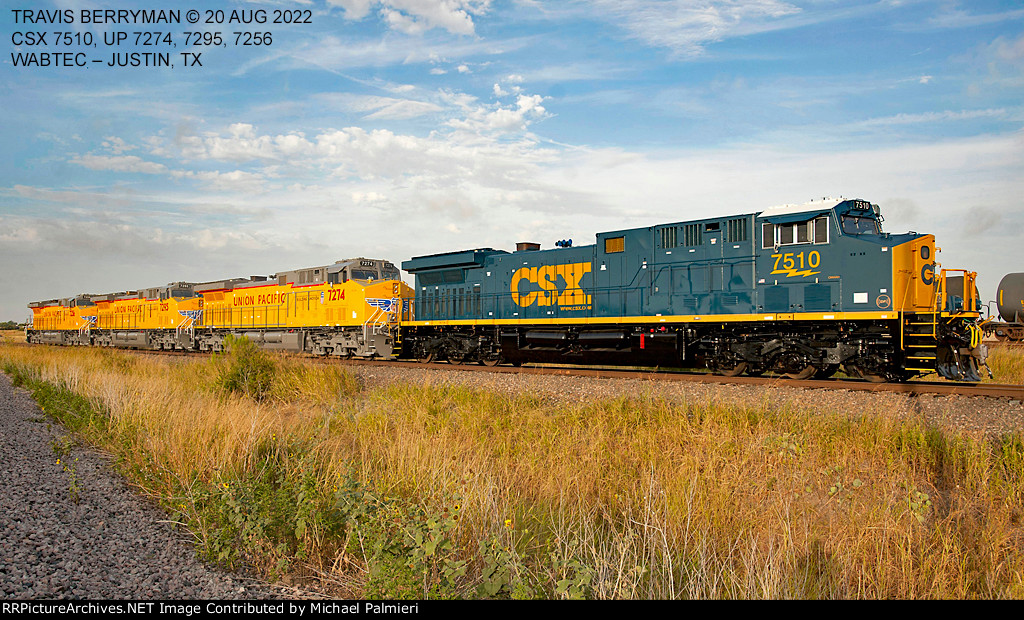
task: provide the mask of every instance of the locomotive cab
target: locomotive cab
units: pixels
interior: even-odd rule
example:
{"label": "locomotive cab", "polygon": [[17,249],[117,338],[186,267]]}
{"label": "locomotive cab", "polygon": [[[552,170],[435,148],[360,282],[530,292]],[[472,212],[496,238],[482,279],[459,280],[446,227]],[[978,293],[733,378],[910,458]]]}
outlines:
{"label": "locomotive cab", "polygon": [[840,211],[841,230],[844,235],[882,235],[881,222],[885,220],[881,215],[879,207],[862,200],[852,200],[845,211]]}

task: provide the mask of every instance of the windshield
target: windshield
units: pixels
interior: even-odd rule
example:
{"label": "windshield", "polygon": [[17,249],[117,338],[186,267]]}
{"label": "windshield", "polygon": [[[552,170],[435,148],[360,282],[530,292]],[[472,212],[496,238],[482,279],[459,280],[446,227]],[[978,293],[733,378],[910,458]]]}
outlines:
{"label": "windshield", "polygon": [[377,279],[377,274],[375,270],[370,270],[352,269],[352,278],[360,280],[373,280]]}
{"label": "windshield", "polygon": [[845,234],[880,234],[880,229],[879,222],[873,218],[848,215],[842,216],[842,229]]}

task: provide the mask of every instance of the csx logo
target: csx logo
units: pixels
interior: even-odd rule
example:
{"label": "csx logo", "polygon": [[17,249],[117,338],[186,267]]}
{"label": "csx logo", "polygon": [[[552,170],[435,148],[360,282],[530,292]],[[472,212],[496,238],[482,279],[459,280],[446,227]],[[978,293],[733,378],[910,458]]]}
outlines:
{"label": "csx logo", "polygon": [[581,287],[583,276],[591,271],[591,263],[574,263],[561,265],[551,265],[539,267],[524,267],[517,270],[512,276],[510,286],[513,302],[522,307],[528,307],[535,303],[539,306],[562,306],[589,305],[592,297],[585,293]]}
{"label": "csx logo", "polygon": [[935,279],[935,264],[926,264],[922,267],[921,274],[921,279],[924,284],[929,286],[933,284]]}

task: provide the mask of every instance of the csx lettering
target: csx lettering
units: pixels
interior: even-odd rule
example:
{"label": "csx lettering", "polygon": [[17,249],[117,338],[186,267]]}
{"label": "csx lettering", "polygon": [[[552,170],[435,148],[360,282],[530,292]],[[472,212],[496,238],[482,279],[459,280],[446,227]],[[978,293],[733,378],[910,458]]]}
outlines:
{"label": "csx lettering", "polygon": [[47,45],[46,32],[13,32],[11,40],[13,45],[18,46],[24,45],[28,46],[37,45]]}
{"label": "csx lettering", "polygon": [[[580,284],[585,274],[591,271],[591,263],[575,263],[571,264],[519,268],[512,276],[510,286],[513,302],[522,307],[528,307],[535,303],[539,306],[552,306],[589,305],[592,297],[585,293]],[[533,284],[541,290],[522,291],[531,287],[527,284]],[[559,286],[560,278],[564,285],[560,291]]]}

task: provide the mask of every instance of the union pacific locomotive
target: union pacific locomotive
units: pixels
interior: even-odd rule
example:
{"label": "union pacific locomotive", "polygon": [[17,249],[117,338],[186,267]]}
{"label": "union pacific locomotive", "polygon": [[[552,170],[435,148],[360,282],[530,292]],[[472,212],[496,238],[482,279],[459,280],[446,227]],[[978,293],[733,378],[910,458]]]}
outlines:
{"label": "union pacific locomotive", "polygon": [[599,233],[594,245],[575,246],[568,240],[542,251],[537,244],[521,243],[514,252],[482,248],[415,257],[400,265],[416,279],[414,289],[402,283],[399,271],[389,261],[358,259],[270,276],[199,284],[183,283],[137,292],[34,303],[30,342],[220,351],[228,334],[244,335],[265,347],[337,356],[379,356],[485,364],[542,362],[684,367],[705,366],[722,375],[776,373],[795,378],[828,377],[838,370],[873,381],[898,381],[933,372],[952,380],[978,381],[987,355],[978,323],[980,309],[973,271],[941,269],[933,235],[883,233],[880,209],[867,201],[839,199],[772,208],[763,212]]}
{"label": "union pacific locomotive", "polygon": [[346,357],[394,357],[400,322],[408,319],[412,290],[401,281],[399,270],[386,260],[357,258],[322,266],[283,272],[269,276],[256,276],[201,283],[178,282],[162,287],[104,295],[83,295],[73,298],[29,303],[34,316],[26,337],[30,343],[107,346],[141,349],[223,351],[227,335],[245,336],[265,348]]}

